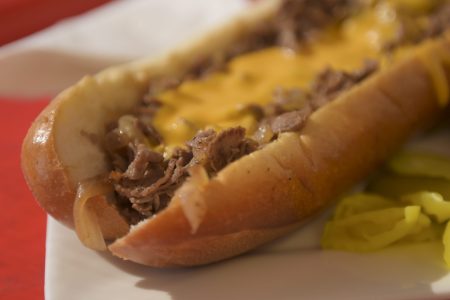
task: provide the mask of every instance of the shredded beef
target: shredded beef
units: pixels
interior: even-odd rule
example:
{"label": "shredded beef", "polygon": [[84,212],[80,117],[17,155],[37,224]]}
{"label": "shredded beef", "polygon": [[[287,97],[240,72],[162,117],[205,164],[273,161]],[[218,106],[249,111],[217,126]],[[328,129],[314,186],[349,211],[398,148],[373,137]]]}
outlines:
{"label": "shredded beef", "polygon": [[137,147],[137,152],[134,159],[125,173],[113,172],[110,177],[114,185],[116,192],[123,198],[129,199],[132,208],[140,214],[141,218],[150,216],[165,208],[172,197],[174,192],[179,186],[187,174],[186,167],[192,156],[184,150],[179,149],[174,151],[172,157],[165,162],[161,154],[149,150],[147,146],[140,144]]}
{"label": "shredded beef", "polygon": [[260,120],[259,128],[255,133],[255,139],[261,143],[266,143],[276,138],[279,133],[300,130],[311,113],[336,98],[339,94],[365,79],[376,71],[378,67],[378,62],[371,60],[366,60],[362,68],[349,72],[335,70],[329,67],[325,69],[316,76],[309,90],[303,90],[298,88],[286,89],[278,88],[274,93],[272,102],[261,108],[264,112],[264,116]]}
{"label": "shredded beef", "polygon": [[329,67],[320,73],[313,82],[311,89],[311,104],[314,110],[334,99],[338,95],[368,77],[378,69],[378,63],[373,60],[366,60],[362,68],[351,72],[341,71],[335,70]]}
{"label": "shredded beef", "polygon": [[216,132],[212,129],[208,129],[206,130],[202,130],[197,133],[194,138],[187,142],[188,148],[189,146],[193,154],[193,159],[192,164],[200,164],[205,165],[208,159],[207,154],[208,156],[208,148],[211,143],[215,138],[217,136]]}
{"label": "shredded beef", "polygon": [[[353,72],[344,72],[327,68],[317,76],[312,85],[310,90],[306,91],[297,88],[291,89],[277,89],[274,93],[273,103],[263,107],[259,105],[252,104],[245,108],[254,115],[256,120],[260,120],[260,127],[256,132],[261,136],[254,139],[246,138],[245,128],[239,127],[229,128],[218,133],[212,129],[200,130],[184,147],[176,148],[170,157],[166,159],[159,153],[151,150],[149,146],[121,132],[117,127],[107,133],[105,140],[105,148],[110,155],[114,170],[110,175],[110,179],[113,184],[118,197],[117,203],[124,215],[132,223],[155,214],[166,207],[177,189],[187,176],[187,169],[193,165],[200,164],[205,168],[211,177],[230,163],[252,152],[277,137],[279,133],[300,130],[311,113],[327,102],[335,98],[338,94],[354,85],[372,74],[377,68],[377,64],[372,61],[367,61],[364,67]],[[145,113],[137,114],[136,129],[145,135],[149,141],[158,144],[163,142],[161,136],[151,124],[152,117]],[[148,105],[154,105],[154,99]]]}
{"label": "shredded beef", "polygon": [[[301,129],[310,114],[325,103],[335,98],[338,94],[364,79],[375,71],[378,66],[373,62],[367,62],[363,68],[350,73],[327,68],[317,76],[309,92],[298,89],[283,90],[279,89],[275,91],[273,103],[264,108],[255,104],[248,106],[261,118],[260,134],[263,130],[267,136],[256,141],[246,137],[245,129],[241,127],[229,128],[218,133],[212,129],[201,130],[189,141],[184,148],[176,148],[170,158],[165,160],[161,154],[152,150],[146,145],[127,136],[117,128],[112,130],[106,135],[105,146],[112,160],[114,171],[110,174],[110,178],[118,195],[120,206],[131,222],[135,222],[159,212],[167,206],[175,191],[181,184],[187,176],[187,169],[193,165],[198,164],[202,165],[211,176],[218,172],[230,163],[256,150],[262,144],[268,142],[267,138],[272,139],[282,132],[297,131]],[[146,135],[149,140],[163,142],[159,134],[151,124],[151,118],[146,114],[142,114],[136,123],[136,128]],[[128,199],[129,205],[124,204],[124,199]],[[138,213],[130,211],[130,204],[132,210]]]}
{"label": "shredded beef", "polygon": [[105,141],[105,145],[107,149],[111,152],[113,152],[122,149],[126,147],[130,141],[129,137],[127,135],[115,128],[110,131],[106,134]]}
{"label": "shredded beef", "polygon": [[355,70],[351,73],[352,77],[355,82],[356,83],[361,81],[365,79],[378,70],[379,66],[378,62],[376,60],[370,59],[366,59],[362,68]]}
{"label": "shredded beef", "polygon": [[450,3],[444,3],[436,6],[431,14],[425,17],[426,22],[417,22],[417,16],[404,15],[400,14],[398,18],[400,22],[400,27],[393,39],[384,45],[384,49],[389,52],[403,45],[413,44],[418,44],[426,39],[435,37],[440,35],[445,31],[450,28]]}
{"label": "shredded beef", "polygon": [[[147,145],[130,143],[126,145],[122,142],[117,143],[117,133],[113,130],[109,135],[111,140],[109,144],[109,151],[113,153],[124,161],[128,161],[126,168],[114,166],[115,170],[110,173],[110,179],[120,200],[118,204],[124,212],[124,216],[128,217],[130,222],[135,222],[159,212],[167,206],[175,191],[181,184],[187,176],[187,168],[195,164],[202,164],[211,176],[233,161],[256,150],[259,144],[245,136],[245,128],[237,127],[217,133],[212,129],[201,131],[183,148],[176,148],[169,159],[164,160],[163,156],[159,153],[151,150]],[[138,215],[130,211],[124,203],[125,199],[129,200],[129,205]],[[127,150],[115,154],[114,150],[122,149]],[[131,158],[129,152],[133,153]]]}
{"label": "shredded beef", "polygon": [[218,134],[212,129],[201,131],[190,141],[186,144],[192,149],[193,157],[192,164],[201,164],[211,173],[215,173],[219,171],[228,164],[237,159],[256,150],[259,145],[254,141],[245,137],[245,129],[241,127],[235,127],[224,130]]}
{"label": "shredded beef", "polygon": [[141,105],[138,105],[135,110],[135,114],[141,116],[146,116],[151,118],[155,115],[162,104],[160,100],[154,96],[150,94],[146,94],[143,98]]}
{"label": "shredded beef", "polygon": [[127,135],[115,128],[108,132],[105,137],[104,146],[111,159],[112,165],[115,170],[125,171],[127,169],[129,162],[125,157],[127,156],[128,149],[127,147],[130,142],[130,138]]}
{"label": "shredded beef", "polygon": [[225,71],[226,67],[226,63],[229,59],[235,55],[231,53],[231,49],[230,51],[216,52],[212,56],[208,57],[204,57],[197,59],[189,71],[189,73],[184,76],[184,79],[193,79],[205,77],[209,74],[219,71]]}
{"label": "shredded beef", "polygon": [[264,111],[266,116],[274,116],[279,115],[283,113],[295,110],[302,109],[309,101],[309,96],[306,92],[299,88],[283,89],[285,88],[277,88],[274,92],[273,97],[273,101],[264,107]]}
{"label": "shredded beef", "polygon": [[265,114],[264,109],[263,107],[257,104],[255,104],[251,103],[253,104],[248,104],[243,108],[241,112],[246,113],[248,113],[253,116],[255,120],[259,121],[263,118]]}
{"label": "shredded beef", "polygon": [[253,143],[250,139],[245,138],[245,129],[241,127],[233,127],[235,128],[230,128],[219,133],[209,144],[207,148],[207,169],[213,172],[217,172],[219,171],[228,164],[247,154],[256,150],[257,144]]}
{"label": "shredded beef", "polygon": [[153,145],[158,145],[162,143],[163,142],[163,138],[162,137],[159,133],[154,127],[151,123],[151,119],[150,119],[146,117],[142,117],[138,119],[137,125],[138,127],[142,132],[149,140]]}
{"label": "shredded beef", "polygon": [[151,82],[150,88],[139,106],[134,110],[131,131],[133,136],[129,136],[118,128],[119,121],[108,126],[104,144],[111,161],[113,170],[109,177],[117,195],[116,199],[118,208],[131,224],[153,215],[165,208],[176,191],[188,175],[187,170],[194,165],[202,165],[211,177],[230,163],[262,147],[283,132],[300,130],[311,113],[333,99],[340,93],[373,73],[376,69],[376,64],[368,63],[363,68],[351,73],[333,70],[329,68],[319,74],[310,89],[293,88],[289,89],[278,88],[274,93],[272,102],[264,106],[253,104],[248,105],[242,109],[243,113],[250,113],[260,124],[255,134],[255,139],[248,138],[244,128],[240,127],[229,128],[220,132],[209,129],[199,131],[185,146],[174,149],[169,157],[164,158],[162,154],[152,149],[165,146],[163,138],[153,125],[153,118],[162,104],[158,97],[163,90],[177,87],[183,79],[198,78],[217,70],[225,71],[224,66],[230,58],[240,54],[277,44],[295,49],[300,41],[308,41],[316,30],[345,16],[350,10],[355,0],[326,0],[322,1],[306,0],[286,0],[277,18],[256,29],[256,33],[236,43],[230,48],[209,58],[200,59],[187,74],[176,77],[162,78]]}
{"label": "shredded beef", "polygon": [[135,156],[133,160],[129,165],[126,171],[123,175],[125,177],[132,180],[138,180],[143,179],[144,176],[149,164],[152,163],[162,163],[164,159],[162,155],[158,152],[152,151],[146,146],[143,144],[138,144],[135,151],[136,151]]}
{"label": "shredded beef", "polygon": [[190,79],[201,78],[215,71],[226,71],[226,63],[232,58],[238,55],[257,50],[270,46],[278,45],[296,50],[301,43],[309,43],[313,38],[316,32],[329,24],[339,22],[351,13],[358,5],[359,0],[284,0],[282,5],[274,19],[265,23],[254,29],[252,33],[245,35],[229,47],[221,52],[215,52],[212,56],[198,58],[193,64],[189,72],[179,79]]}
{"label": "shredded beef", "polygon": [[274,133],[279,133],[292,131],[296,131],[300,130],[302,126],[308,117],[312,113],[311,106],[306,106],[302,109],[284,113],[274,118],[274,119],[271,123],[271,128]]}
{"label": "shredded beef", "polygon": [[443,33],[446,29],[450,28],[450,3],[447,3],[437,9],[436,10],[430,17],[429,19],[429,23],[425,31],[424,37],[426,38],[431,37],[435,37]]}
{"label": "shredded beef", "polygon": [[309,40],[314,35],[315,31],[331,23],[341,20],[347,16],[355,5],[357,1],[353,0],[326,0],[322,1],[312,0],[285,0],[279,14],[276,19],[275,27],[278,33],[278,43],[283,46],[297,50],[300,41]]}
{"label": "shredded beef", "polygon": [[[129,136],[118,128],[118,121],[108,125],[104,146],[109,155],[113,170],[109,176],[117,195],[115,204],[132,225],[165,209],[177,189],[188,175],[187,170],[194,165],[202,165],[211,177],[230,163],[254,151],[277,138],[280,133],[300,130],[311,113],[334,99],[340,94],[373,74],[378,68],[378,63],[369,59],[362,68],[349,72],[327,68],[318,74],[309,88],[279,88],[274,91],[273,101],[267,105],[249,104],[242,109],[242,113],[250,113],[260,124],[252,139],[248,138],[244,128],[236,127],[217,132],[212,129],[201,130],[183,147],[176,148],[169,157],[164,158],[162,154],[153,150],[157,145],[164,146],[163,138],[153,125],[153,118],[162,104],[158,97],[162,91],[177,87],[183,80],[199,78],[218,70],[226,72],[226,63],[237,55],[275,45],[279,45],[296,50],[303,48],[313,39],[317,31],[332,22],[338,22],[347,16],[357,5],[357,0],[284,0],[282,7],[273,21],[267,22],[254,30],[253,34],[247,35],[222,52],[218,52],[211,56],[198,59],[186,74],[152,80],[149,90],[133,113],[132,131],[135,136]],[[450,27],[450,4],[445,4],[434,11],[429,17],[425,27],[421,27],[412,19],[405,16],[401,16],[401,26],[396,38],[385,45],[386,50],[391,50],[403,44],[417,43],[426,38],[439,35]]]}

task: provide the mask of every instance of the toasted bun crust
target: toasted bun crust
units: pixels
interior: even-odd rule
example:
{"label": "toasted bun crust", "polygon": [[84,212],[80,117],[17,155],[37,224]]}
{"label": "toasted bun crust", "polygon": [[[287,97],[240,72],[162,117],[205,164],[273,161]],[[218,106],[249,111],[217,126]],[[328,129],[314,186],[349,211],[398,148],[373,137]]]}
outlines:
{"label": "toasted bun crust", "polygon": [[[160,267],[200,265],[224,259],[247,251],[295,229],[340,194],[365,176],[412,134],[433,122],[441,111],[435,91],[435,82],[422,58],[433,57],[437,53],[450,53],[450,41],[448,36],[423,47],[414,54],[392,67],[377,74],[312,114],[301,132],[282,134],[278,139],[262,149],[233,162],[211,179],[200,178],[200,174],[193,174],[176,193],[169,206],[157,215],[134,226],[130,232],[110,245],[109,250],[117,256],[147,265]],[[244,18],[222,30],[220,40],[215,33],[216,44],[208,38],[178,52],[154,62],[144,61],[107,70],[93,77],[87,77],[57,97],[33,124],[23,144],[22,167],[27,181],[38,201],[52,216],[69,226],[73,226],[73,206],[78,183],[108,172],[109,167],[102,149],[95,141],[104,134],[105,125],[130,110],[140,98],[153,78],[187,72],[194,57],[203,57],[235,40],[243,33],[250,33],[255,24],[271,16],[277,1],[270,1],[253,12],[251,18]],[[97,209],[103,233],[107,239],[115,239],[129,229],[122,226],[112,230],[105,220],[117,216],[105,201]],[[450,67],[446,65],[447,76],[450,71]]]}
{"label": "toasted bun crust", "polygon": [[[51,103],[36,119],[29,130],[23,142],[21,157],[22,168],[25,178],[35,197],[42,207],[53,217],[73,229],[73,205],[78,183],[106,173],[109,169],[103,150],[93,140],[104,135],[105,125],[131,110],[141,98],[152,80],[167,76],[181,75],[191,69],[192,65],[244,36],[252,33],[258,24],[271,17],[275,12],[279,4],[279,0],[266,0],[235,20],[211,33],[181,47],[173,53],[154,59],[146,59],[120,66],[110,68],[94,76],[88,76],[56,97]],[[118,233],[110,235],[115,238]]]}
{"label": "toasted bun crust", "polygon": [[[435,120],[440,110],[429,74],[418,57],[411,57],[388,71],[380,73],[321,109],[312,115],[300,133],[285,134],[261,150],[244,157],[228,166],[189,197],[184,199],[182,193],[177,193],[168,208],[156,216],[141,223],[122,238],[115,241],[109,248],[117,256],[151,266],[188,266],[209,263],[233,256],[258,246],[297,228],[307,219],[333,200],[338,195],[366,176],[409,137]],[[200,202],[207,210],[193,235],[192,226],[186,215],[187,207],[193,207]],[[433,47],[427,49],[427,55],[433,55]],[[450,50],[449,44],[446,40],[446,48]],[[186,181],[185,186],[194,183]]]}

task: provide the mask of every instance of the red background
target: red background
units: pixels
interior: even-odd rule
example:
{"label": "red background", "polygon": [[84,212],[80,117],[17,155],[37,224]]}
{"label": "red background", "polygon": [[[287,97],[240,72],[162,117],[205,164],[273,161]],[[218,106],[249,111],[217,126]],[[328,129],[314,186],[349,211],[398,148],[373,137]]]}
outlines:
{"label": "red background", "polygon": [[35,32],[48,26],[63,18],[73,16],[103,4],[112,0],[0,0],[0,45],[2,45]]}
{"label": "red background", "polygon": [[[19,99],[5,99],[0,97],[0,208],[0,299],[44,299],[45,233],[46,227],[46,215],[34,200],[23,178],[20,168],[20,149],[23,138],[32,121],[48,102],[50,99],[33,99],[34,101]],[[63,18],[75,15],[112,0],[0,0],[0,46],[44,28]]]}
{"label": "red background", "polygon": [[0,189],[0,247],[1,251],[0,260],[0,299],[43,299],[44,277],[45,242],[46,215],[35,202],[23,178],[20,168],[20,149],[23,138],[33,119],[49,100],[43,99],[34,102],[13,101],[0,98],[0,168],[1,172]]}

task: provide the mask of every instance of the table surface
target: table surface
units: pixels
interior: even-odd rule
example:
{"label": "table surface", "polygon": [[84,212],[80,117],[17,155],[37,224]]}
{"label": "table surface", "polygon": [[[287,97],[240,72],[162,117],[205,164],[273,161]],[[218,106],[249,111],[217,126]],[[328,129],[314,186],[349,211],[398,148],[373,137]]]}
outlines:
{"label": "table surface", "polygon": [[22,141],[31,122],[48,102],[48,99],[35,99],[38,101],[28,102],[20,101],[20,99],[0,99],[0,161],[1,173],[0,188],[0,204],[2,208],[0,212],[0,247],[1,251],[0,260],[0,299],[44,299],[44,274],[46,215],[34,200],[26,184],[20,169],[20,150]]}
{"label": "table surface", "polygon": [[[44,277],[46,226],[46,214],[37,204],[27,186],[20,169],[20,149],[23,138],[32,121],[48,102],[51,97],[33,99],[3,98],[0,89],[0,133],[2,138],[0,142],[0,165],[2,172],[0,183],[0,204],[3,208],[0,213],[0,247],[1,251],[0,260],[0,299],[44,299]],[[112,0],[9,0],[0,2],[0,46],[41,29],[65,17],[72,16]]]}
{"label": "table surface", "polygon": [[62,19],[73,16],[111,1],[112,0],[66,0],[62,1],[58,0],[4,0],[0,2],[0,46],[18,39],[49,26]]}
{"label": "table surface", "polygon": [[[25,182],[20,167],[20,151],[22,140],[33,120],[48,102],[50,98],[30,99],[4,98],[0,90],[0,132],[1,136],[0,145],[0,165],[2,172],[0,183],[0,204],[2,208],[0,215],[0,247],[1,251],[0,260],[0,299],[44,299],[45,238],[46,234],[46,215],[34,200]],[[73,16],[111,1],[111,0],[9,0],[0,2],[0,46],[1,46],[45,28],[64,18]]]}

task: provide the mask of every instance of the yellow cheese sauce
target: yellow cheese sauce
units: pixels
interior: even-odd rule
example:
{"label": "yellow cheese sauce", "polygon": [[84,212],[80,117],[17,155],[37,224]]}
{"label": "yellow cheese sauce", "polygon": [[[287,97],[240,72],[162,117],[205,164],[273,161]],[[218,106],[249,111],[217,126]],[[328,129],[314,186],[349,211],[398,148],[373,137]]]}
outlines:
{"label": "yellow cheese sauce", "polygon": [[315,76],[327,66],[342,70],[350,71],[361,67],[364,60],[369,58],[382,60],[382,46],[393,39],[400,25],[397,15],[396,6],[406,6],[414,10],[426,10],[429,0],[400,1],[386,0],[381,1],[345,21],[337,27],[324,30],[321,35],[307,51],[295,52],[277,47],[265,49],[236,57],[229,62],[226,71],[213,74],[204,79],[185,81],[177,88],[163,92],[158,97],[163,103],[154,120],[154,125],[164,138],[166,148],[182,145],[201,129],[212,127],[218,130],[235,126],[242,126],[247,129],[247,134],[251,134],[256,129],[257,123],[253,116],[244,109],[249,103],[264,105],[271,101],[274,90],[278,88],[308,88]]}

